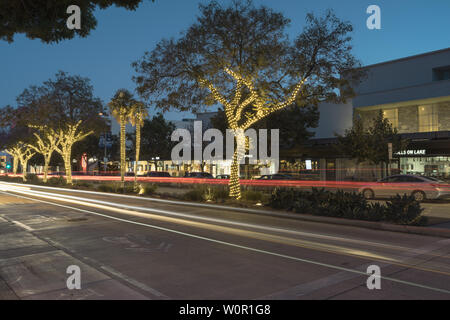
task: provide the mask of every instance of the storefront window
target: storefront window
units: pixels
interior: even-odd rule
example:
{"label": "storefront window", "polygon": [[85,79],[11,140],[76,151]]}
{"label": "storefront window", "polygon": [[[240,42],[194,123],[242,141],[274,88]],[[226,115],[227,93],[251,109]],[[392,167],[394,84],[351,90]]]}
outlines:
{"label": "storefront window", "polygon": [[433,105],[421,105],[423,106],[418,106],[419,128],[419,132],[431,132],[438,131],[438,110],[437,106]]}
{"label": "storefront window", "polygon": [[450,178],[450,157],[440,156],[435,157],[428,157],[406,158],[400,158],[400,169],[403,174],[409,174],[429,176],[434,177],[447,179]]}
{"label": "storefront window", "polygon": [[393,128],[398,128],[398,109],[385,109],[387,110],[383,110],[383,115],[385,119],[388,119],[391,124],[392,124]]}

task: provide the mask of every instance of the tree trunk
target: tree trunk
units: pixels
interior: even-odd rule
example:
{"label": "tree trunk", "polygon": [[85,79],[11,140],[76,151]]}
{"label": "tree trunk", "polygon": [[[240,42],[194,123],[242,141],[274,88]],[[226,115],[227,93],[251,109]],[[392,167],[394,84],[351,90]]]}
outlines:
{"label": "tree trunk", "polygon": [[43,182],[46,183],[48,179],[48,170],[50,158],[45,156],[44,159],[44,171]]}
{"label": "tree trunk", "polygon": [[72,184],[72,180],[71,159],[71,147],[65,151],[63,156],[64,160],[65,169],[66,175],[66,183],[68,184]]}
{"label": "tree trunk", "polygon": [[17,156],[14,156],[13,159],[13,174],[15,175],[17,174],[18,166],[19,162]]}
{"label": "tree trunk", "polygon": [[27,180],[26,178],[27,172],[27,166],[28,160],[24,159],[25,160],[21,161],[22,171],[22,177],[24,182],[28,181]]}
{"label": "tree trunk", "polygon": [[125,144],[126,125],[125,121],[125,117],[121,115],[120,120],[120,162],[121,180],[121,184],[122,190],[124,187],[125,165],[126,150],[125,149],[126,145]]}
{"label": "tree trunk", "polygon": [[233,158],[231,169],[229,184],[230,192],[229,191],[229,196],[233,198],[240,199],[241,197],[240,183],[239,176],[239,169],[240,167],[238,159],[238,152],[237,149],[234,153]]}
{"label": "tree trunk", "polygon": [[240,161],[245,152],[245,136],[243,130],[238,130],[236,134],[236,147],[235,151],[233,155],[233,160],[232,164],[229,184],[230,190],[229,196],[236,199],[241,199],[240,172]]}
{"label": "tree trunk", "polygon": [[134,170],[134,186],[136,189],[137,185],[137,167],[139,159],[140,153],[141,134],[141,130],[140,125],[138,122],[136,125],[136,152]]}

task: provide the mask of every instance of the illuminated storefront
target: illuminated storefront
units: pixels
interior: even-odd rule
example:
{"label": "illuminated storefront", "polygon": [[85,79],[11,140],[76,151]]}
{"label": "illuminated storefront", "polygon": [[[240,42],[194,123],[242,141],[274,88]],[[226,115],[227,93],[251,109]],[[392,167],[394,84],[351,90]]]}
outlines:
{"label": "illuminated storefront", "polygon": [[[412,141],[408,149],[400,151],[396,155],[399,160],[399,168],[402,173],[407,174],[430,176],[443,179],[450,179],[450,132],[441,132],[430,139],[425,139],[418,141]],[[441,138],[447,134],[448,138]]]}

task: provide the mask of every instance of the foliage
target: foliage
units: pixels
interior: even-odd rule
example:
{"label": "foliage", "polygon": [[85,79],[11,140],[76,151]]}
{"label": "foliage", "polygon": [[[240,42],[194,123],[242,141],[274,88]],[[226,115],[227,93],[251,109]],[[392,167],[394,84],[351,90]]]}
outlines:
{"label": "foliage", "polygon": [[[175,128],[173,123],[165,120],[163,114],[159,113],[151,119],[144,119],[141,135],[141,154],[143,159],[150,159],[153,157],[159,157],[162,159],[170,159],[171,155],[171,151],[176,142],[171,142],[171,135]],[[132,142],[132,150],[135,150],[135,134],[130,134],[129,138]]]}
{"label": "foliage", "polygon": [[242,199],[245,200],[253,202],[261,202],[263,198],[263,193],[260,191],[248,190],[244,190],[242,194]]}
{"label": "foliage", "polygon": [[[353,28],[349,23],[340,21],[330,10],[320,19],[308,13],[304,30],[293,42],[289,40],[286,30],[290,21],[281,14],[263,6],[257,8],[249,1],[233,1],[229,7],[223,7],[216,1],[212,1],[208,4],[200,4],[200,14],[196,22],[176,40],[161,40],[153,51],[147,52],[143,58],[133,64],[138,75],[134,77],[138,93],[158,108],[164,110],[174,108],[183,111],[187,110],[196,111],[206,106],[221,104],[225,112],[228,128],[235,130],[246,130],[264,118],[278,111],[294,105],[301,107],[316,105],[320,101],[343,101],[353,93],[349,82],[358,80],[361,74],[358,62],[351,53],[350,34]],[[234,154],[230,182],[230,195],[240,199],[239,168],[238,164],[242,155],[239,147]],[[341,89],[341,95],[336,94],[337,89]]]}
{"label": "foliage", "polygon": [[120,128],[120,162],[121,182],[123,188],[124,186],[124,179],[126,167],[126,124],[130,119],[133,109],[133,107],[136,103],[132,95],[128,90],[124,89],[118,89],[111,100],[108,104],[110,110],[112,114],[119,124]]}
{"label": "foliage", "polygon": [[57,177],[52,177],[48,179],[48,184],[54,186],[65,186],[66,184],[66,180],[63,176],[59,176]]}
{"label": "foliage", "polygon": [[133,183],[126,183],[122,186],[121,182],[110,182],[108,183],[101,183],[97,188],[98,191],[116,193],[126,193],[130,194],[135,193],[134,187]]}
{"label": "foliage", "polygon": [[324,216],[373,221],[385,221],[399,224],[414,225],[422,225],[426,223],[426,218],[421,216],[423,209],[417,201],[413,197],[409,196],[399,197],[401,196],[394,197],[384,205],[377,203],[370,203],[360,194],[341,191],[334,192],[313,188],[311,192],[294,189],[284,189],[276,188],[272,194],[269,205],[273,208],[315,215]]}
{"label": "foliage", "polygon": [[139,194],[142,195],[151,195],[155,193],[158,187],[158,185],[153,183],[142,183],[138,186],[140,186],[140,189]]}
{"label": "foliage", "polygon": [[212,186],[196,186],[191,190],[187,191],[183,196],[183,200],[195,201],[199,202],[204,201],[225,201],[228,197],[228,193],[227,189],[223,186],[216,186],[210,185]]}
{"label": "foliage", "polygon": [[[15,34],[20,33],[24,33],[29,39],[39,39],[43,42],[48,43],[58,42],[65,39],[70,39],[77,35],[81,37],[86,37],[97,27],[97,21],[94,15],[96,8],[105,9],[113,5],[124,8],[128,10],[135,10],[143,0],[79,0],[75,1],[69,0],[9,0],[0,2],[0,40],[5,40],[12,43]],[[69,30],[66,25],[66,21],[69,16],[66,12],[67,8],[74,3],[80,7],[82,24],[80,30]]]}
{"label": "foliage", "polygon": [[[253,125],[252,128],[257,129],[279,129],[279,141],[280,149],[285,150],[289,149],[301,144],[310,138],[314,136],[314,132],[307,130],[310,128],[315,128],[318,126],[319,116],[318,107],[313,105],[302,107],[301,109],[296,106],[288,107],[284,110],[272,114]],[[225,112],[221,109],[219,109],[217,115],[210,119],[212,127],[220,130],[224,135],[228,126]],[[268,145],[270,145],[270,134],[268,134]]]}
{"label": "foliage", "polygon": [[41,181],[37,175],[35,174],[27,173],[26,176],[26,181],[29,183],[35,184],[39,184]]}
{"label": "foliage", "polygon": [[7,175],[0,175],[0,180],[2,181],[16,183],[22,182],[24,180],[20,177],[14,177]]}
{"label": "foliage", "polygon": [[68,124],[74,124],[81,120],[83,124],[81,129],[86,130],[86,129],[93,130],[97,133],[105,131],[108,126],[104,119],[99,114],[105,111],[100,99],[94,96],[94,91],[93,87],[90,83],[90,79],[75,75],[71,75],[60,70],[56,75],[54,79],[50,79],[37,86],[31,86],[23,91],[17,98],[17,107],[15,112],[10,113],[10,117],[9,121],[17,125],[26,126],[49,127],[57,131]]}
{"label": "foliage", "polygon": [[398,133],[397,129],[392,126],[388,119],[385,118],[381,109],[377,116],[373,121],[371,126],[364,128],[363,121],[358,117],[356,117],[352,128],[347,130],[343,136],[337,134],[338,140],[337,148],[347,155],[358,160],[358,162],[362,162],[368,160],[376,164],[389,162],[388,147],[388,143],[393,143],[393,152],[405,149],[407,147],[408,141],[402,138]]}
{"label": "foliage", "polygon": [[401,224],[408,224],[421,225],[426,223],[426,217],[420,215],[424,209],[420,207],[420,202],[416,201],[413,196],[409,195],[397,196],[390,198],[392,199],[385,204],[387,205],[386,214],[387,218],[392,221]]}

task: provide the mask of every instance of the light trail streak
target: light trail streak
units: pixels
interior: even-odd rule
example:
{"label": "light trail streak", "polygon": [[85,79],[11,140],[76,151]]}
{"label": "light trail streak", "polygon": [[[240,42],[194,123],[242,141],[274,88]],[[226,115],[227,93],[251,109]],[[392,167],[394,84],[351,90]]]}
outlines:
{"label": "light trail streak", "polygon": [[[365,259],[370,258],[377,261],[388,262],[399,266],[416,269],[424,271],[450,275],[450,273],[444,271],[417,266],[417,264],[423,263],[423,260],[413,260],[409,258],[411,262],[407,264],[400,260],[381,255],[367,251],[339,246],[308,241],[303,239],[289,238],[281,236],[264,234],[257,232],[214,225],[158,215],[139,212],[137,211],[143,211],[192,219],[192,218],[216,223],[221,223],[243,227],[247,227],[272,231],[281,232],[290,230],[247,224],[221,219],[204,217],[171,211],[152,208],[146,208],[97,200],[37,191],[20,191],[16,190],[16,192],[57,201],[62,201],[119,213],[158,220],[181,225],[185,225],[250,238],[293,246],[336,254],[346,255]],[[307,233],[300,233],[300,235],[312,236],[326,238],[320,235]],[[392,248],[404,251],[409,250],[409,248],[390,246]],[[345,238],[333,237],[332,240],[351,240]],[[367,242],[370,245],[380,245],[380,244]],[[384,248],[389,246],[381,244]],[[291,234],[297,234],[294,230]]]}
{"label": "light trail streak", "polygon": [[[18,195],[15,196],[39,202],[87,213],[118,221],[147,227],[177,234],[210,242],[254,252],[278,257],[300,262],[324,267],[336,270],[349,272],[367,277],[368,276],[366,272],[334,265],[297,257],[264,250],[237,244],[193,234],[158,226],[111,216],[92,211],[69,206],[58,204],[51,202]],[[384,276],[380,276],[380,278],[389,281],[415,287],[434,291],[447,294],[450,294],[449,290],[429,286]],[[1,193],[10,194],[5,192]]]}

